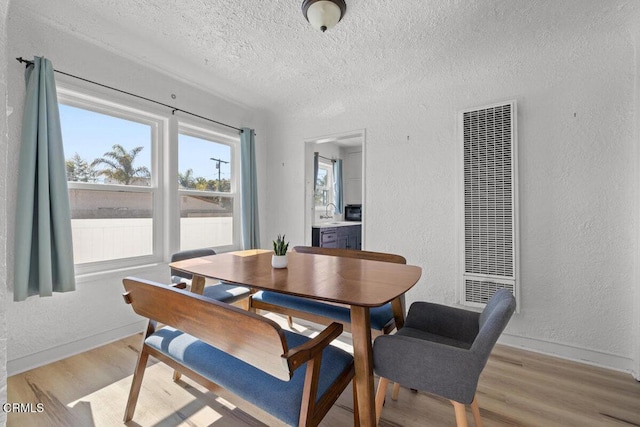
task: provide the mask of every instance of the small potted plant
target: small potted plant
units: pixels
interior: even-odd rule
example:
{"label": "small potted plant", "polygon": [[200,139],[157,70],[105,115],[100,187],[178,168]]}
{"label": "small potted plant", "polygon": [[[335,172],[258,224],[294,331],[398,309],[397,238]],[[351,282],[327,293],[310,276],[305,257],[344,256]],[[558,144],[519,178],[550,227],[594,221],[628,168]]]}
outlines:
{"label": "small potted plant", "polygon": [[272,256],[272,268],[287,268],[287,253],[289,242],[285,242],[285,235],[278,235],[276,240],[273,243],[274,254]]}

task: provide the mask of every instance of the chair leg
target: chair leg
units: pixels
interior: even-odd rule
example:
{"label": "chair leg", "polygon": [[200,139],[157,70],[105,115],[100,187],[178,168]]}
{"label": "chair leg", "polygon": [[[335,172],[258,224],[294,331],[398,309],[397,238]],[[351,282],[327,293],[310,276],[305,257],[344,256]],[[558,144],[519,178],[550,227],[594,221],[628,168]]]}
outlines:
{"label": "chair leg", "polygon": [[468,423],[467,421],[465,405],[461,403],[451,400],[452,405],[453,404],[454,408],[457,426],[458,427],[468,427]]}
{"label": "chair leg", "polygon": [[480,414],[480,412],[477,399],[477,395],[473,397],[475,398],[474,399],[471,404],[471,408],[475,423],[476,427],[482,427],[482,420]]}
{"label": "chair leg", "polygon": [[144,346],[142,346],[138,358],[132,381],[124,417],[124,422],[130,421],[133,417],[139,394],[149,354],[146,351]]}
{"label": "chair leg", "polygon": [[292,316],[287,316],[287,320],[289,328],[293,328],[293,320]]}
{"label": "chair leg", "polygon": [[390,381],[386,378],[380,377],[378,387],[375,398],[376,425],[378,425],[381,416],[381,412],[384,404],[386,392],[387,387]]}
{"label": "chair leg", "polygon": [[181,379],[181,373],[179,371],[175,370],[174,369],[173,376],[173,381],[176,382]]}
{"label": "chair leg", "polygon": [[392,400],[397,401],[398,399],[400,388],[400,384],[396,382],[393,386],[392,396]]}
{"label": "chair leg", "polygon": [[354,425],[354,426],[358,426],[360,425],[359,416],[358,403],[357,388],[353,382],[352,381],[353,401]]}

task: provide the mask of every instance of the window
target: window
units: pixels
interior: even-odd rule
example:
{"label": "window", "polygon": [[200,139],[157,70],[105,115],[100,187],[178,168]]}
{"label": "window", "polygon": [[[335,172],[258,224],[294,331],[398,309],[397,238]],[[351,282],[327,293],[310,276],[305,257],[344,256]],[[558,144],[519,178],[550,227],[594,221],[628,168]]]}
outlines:
{"label": "window", "polygon": [[78,274],[96,273],[163,261],[165,255],[181,250],[205,247],[211,247],[220,252],[239,249],[241,245],[238,171],[240,167],[238,134],[215,130],[208,122],[171,120],[171,111],[154,110],[145,103],[106,100],[105,94],[89,95],[66,86],[58,86],[58,95],[70,200],[74,257]]}
{"label": "window", "polygon": [[315,195],[314,199],[316,208],[322,207],[324,209],[326,205],[333,202],[333,167],[331,163],[319,162],[318,167],[318,173],[316,183]]}
{"label": "window", "polygon": [[159,233],[156,211],[161,198],[157,186],[160,171],[154,165],[161,127],[161,120],[149,114],[104,102],[68,91],[59,90],[59,106],[69,190],[74,257],[76,265],[93,265],[110,261],[119,261],[117,265],[139,262],[159,254],[156,237]]}
{"label": "window", "polygon": [[222,250],[234,248],[239,240],[239,219],[233,212],[239,212],[237,195],[236,172],[239,168],[235,163],[238,139],[212,133],[200,128],[181,125],[178,141],[178,176],[180,207],[180,250],[208,247],[215,247]]}

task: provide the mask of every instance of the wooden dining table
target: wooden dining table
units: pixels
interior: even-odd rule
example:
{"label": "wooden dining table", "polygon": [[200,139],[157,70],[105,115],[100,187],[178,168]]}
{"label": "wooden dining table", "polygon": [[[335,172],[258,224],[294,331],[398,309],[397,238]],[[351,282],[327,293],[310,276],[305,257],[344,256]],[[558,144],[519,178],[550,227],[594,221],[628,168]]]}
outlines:
{"label": "wooden dining table", "polygon": [[271,267],[272,251],[258,250],[247,250],[185,260],[171,263],[170,267],[193,275],[192,292],[202,293],[206,277],[244,285],[257,290],[264,290],[329,302],[349,305],[351,312],[351,329],[353,345],[355,370],[354,385],[356,392],[360,426],[374,426],[376,422],[374,399],[374,384],[370,309],[391,302],[397,328],[403,327],[405,317],[404,294],[415,285],[421,276],[422,270],[417,266],[351,258],[292,252],[288,253],[288,268],[278,269]]}

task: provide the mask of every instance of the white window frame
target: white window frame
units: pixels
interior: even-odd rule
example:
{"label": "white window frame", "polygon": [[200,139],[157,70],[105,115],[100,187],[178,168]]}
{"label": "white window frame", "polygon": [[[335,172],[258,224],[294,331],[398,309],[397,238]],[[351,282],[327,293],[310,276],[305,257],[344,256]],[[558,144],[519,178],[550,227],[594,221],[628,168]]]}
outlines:
{"label": "white window frame", "polygon": [[68,188],[72,189],[142,193],[151,194],[153,201],[153,213],[152,218],[153,228],[152,254],[134,257],[75,264],[76,275],[105,272],[125,268],[161,262],[163,258],[164,239],[163,235],[164,223],[164,196],[161,185],[164,181],[164,171],[162,157],[162,146],[166,144],[168,119],[147,109],[144,110],[108,100],[100,94],[96,96],[90,94],[88,90],[69,87],[58,82],[57,94],[59,103],[151,126],[151,175],[150,186],[144,186],[74,182],[68,182]]}
{"label": "white window frame", "polygon": [[179,210],[180,202],[179,196],[190,195],[212,197],[224,197],[233,199],[233,231],[232,244],[230,245],[212,247],[217,252],[227,252],[241,249],[241,232],[240,191],[240,168],[241,168],[239,151],[240,149],[240,139],[239,135],[203,127],[204,123],[194,120],[189,120],[179,119],[176,142],[176,160],[179,155],[178,139],[180,134],[209,141],[215,143],[226,145],[231,148],[230,169],[230,192],[224,192],[189,190],[179,188],[177,180],[177,161],[175,168],[174,181],[177,195],[175,206],[177,206],[178,211],[176,212],[177,224],[176,229],[178,230],[175,245],[177,251],[180,244],[180,214]]}

